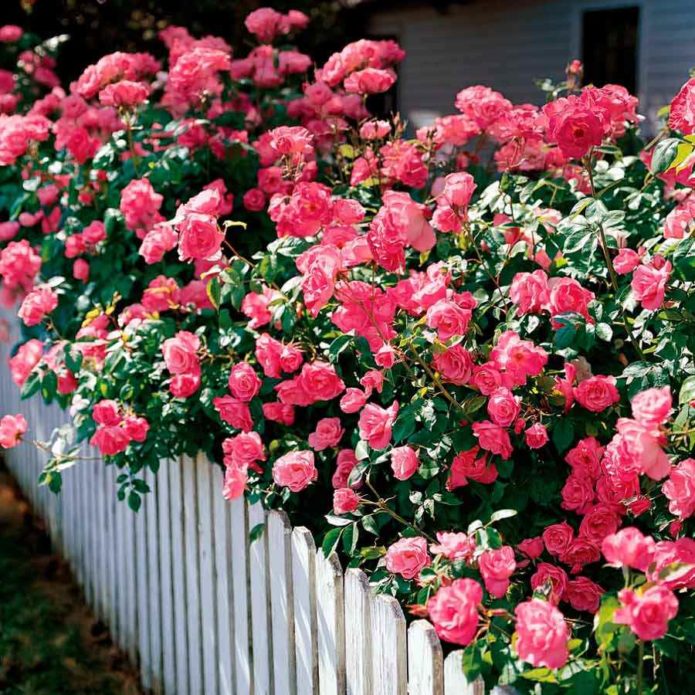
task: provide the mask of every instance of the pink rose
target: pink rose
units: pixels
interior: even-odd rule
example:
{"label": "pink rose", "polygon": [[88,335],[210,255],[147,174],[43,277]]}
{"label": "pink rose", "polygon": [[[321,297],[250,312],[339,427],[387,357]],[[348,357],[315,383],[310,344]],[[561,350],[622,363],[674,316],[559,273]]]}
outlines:
{"label": "pink rose", "polygon": [[583,288],[577,281],[572,278],[551,278],[549,282],[550,291],[548,305],[550,312],[553,317],[567,313],[577,313],[589,319],[588,308],[589,302],[594,299],[594,294],[590,291]]}
{"label": "pink rose", "polygon": [[199,388],[201,384],[201,379],[200,370],[191,373],[175,374],[171,379],[169,385],[170,391],[175,398],[187,398],[194,394]]}
{"label": "pink rose", "polygon": [[448,559],[453,561],[458,560],[468,560],[472,558],[475,548],[475,541],[465,533],[459,532],[437,532],[436,536],[438,543],[430,545],[430,552],[435,555],[442,555]]}
{"label": "pink rose", "polygon": [[117,401],[110,400],[103,400],[95,404],[92,410],[92,417],[96,423],[103,425],[110,426],[120,425],[122,419]]}
{"label": "pink rose", "polygon": [[392,427],[394,423],[398,412],[399,406],[398,402],[394,402],[386,409],[371,403],[365,406],[360,415],[358,424],[360,437],[367,442],[372,449],[380,450],[385,448],[390,444],[392,433]]}
{"label": "pink rose", "polygon": [[628,589],[621,590],[618,595],[621,606],[614,614],[613,619],[615,623],[628,625],[637,637],[643,640],[654,640],[662,637],[667,633],[669,621],[676,616],[678,609],[678,600],[671,590],[661,585],[654,585],[639,593]]}
{"label": "pink rose", "polygon": [[573,609],[582,612],[586,612],[594,614],[598,611],[600,603],[600,599],[604,592],[601,586],[586,577],[579,576],[568,582],[565,594],[565,600],[569,602]]}
{"label": "pink rose", "polygon": [[295,418],[295,408],[291,405],[278,402],[273,402],[269,403],[263,403],[262,408],[263,414],[265,418],[271,421],[279,423],[290,427],[294,422]]}
{"label": "pink rose", "polygon": [[673,590],[684,588],[695,588],[695,540],[687,537],[682,537],[675,541],[663,541],[656,543],[653,559],[653,565],[647,568],[647,579],[652,582],[658,582]]}
{"label": "pink rose", "polygon": [[149,428],[149,423],[144,417],[129,416],[124,419],[124,429],[131,440],[138,442],[142,442],[146,439]]}
{"label": "pink rose", "polygon": [[581,382],[578,386],[574,388],[574,396],[581,406],[592,412],[599,413],[615,404],[619,402],[620,398],[619,392],[615,386],[615,377],[599,375],[590,377]]}
{"label": "pink rose", "polygon": [[130,438],[125,430],[119,426],[100,426],[90,440],[90,444],[98,449],[105,456],[112,456],[122,452],[127,448],[130,441]]}
{"label": "pink rose", "polygon": [[[332,487],[336,489],[347,486],[349,477],[351,472],[357,464],[357,460],[353,449],[342,449],[338,454],[336,462],[336,469],[332,477]],[[360,487],[357,485],[353,484],[352,487]]]}
{"label": "pink rose", "polygon": [[672,467],[668,480],[662,485],[662,491],[669,502],[669,511],[682,519],[686,519],[695,514],[695,459],[689,458]]}
{"label": "pink rose", "polygon": [[443,380],[447,381],[456,385],[463,385],[469,382],[472,375],[473,365],[473,361],[469,352],[459,344],[435,355],[433,361],[433,366],[442,376]]}
{"label": "pink rose", "polygon": [[479,583],[470,578],[454,579],[450,585],[441,587],[434,596],[430,598],[427,604],[428,613],[438,635],[443,640],[464,646],[468,645],[473,639],[478,629],[479,619],[478,610],[483,598],[483,590]]}
{"label": "pink rose", "polygon": [[567,644],[570,636],[569,630],[563,615],[553,604],[537,599],[532,599],[519,604],[515,609],[517,642],[515,646],[520,659],[527,662],[536,667],[544,667],[555,669],[564,666],[569,657]]}
{"label": "pink rose", "polygon": [[426,315],[426,322],[428,327],[436,330],[439,340],[446,341],[455,336],[463,336],[467,332],[472,313],[470,309],[461,306],[457,303],[449,299],[441,299],[428,308]]}
{"label": "pink rose", "polygon": [[517,418],[520,412],[520,407],[519,398],[518,400],[508,388],[500,387],[491,394],[487,404],[487,411],[490,418],[495,424],[501,427],[509,427]]}
{"label": "pink rose", "polygon": [[544,270],[539,269],[531,273],[521,272],[516,274],[512,281],[509,295],[511,300],[518,308],[520,314],[538,314],[548,305],[550,294],[549,295],[548,276]]}
{"label": "pink rose", "polygon": [[177,226],[179,233],[179,257],[181,261],[189,260],[212,259],[219,254],[221,245],[224,239],[224,233],[220,231],[215,216],[193,212],[187,212],[183,220]]}
{"label": "pink rose", "polygon": [[654,311],[660,308],[664,301],[666,286],[672,266],[669,261],[656,261],[660,257],[655,257],[649,265],[641,265],[634,271],[631,283],[631,288],[635,297],[645,310]]}
{"label": "pink rose", "polygon": [[631,406],[633,417],[642,425],[647,426],[657,427],[665,422],[668,418],[672,409],[672,400],[670,388],[667,386],[660,388],[651,388],[636,395],[631,401]]}
{"label": "pink rose", "polygon": [[247,402],[252,400],[258,393],[262,385],[262,382],[251,365],[246,362],[242,362],[234,365],[231,370],[228,380],[228,386],[233,396],[239,400]]}
{"label": "pink rose", "polygon": [[333,365],[320,361],[317,361],[303,366],[298,378],[298,384],[304,393],[309,394],[311,399],[309,403],[332,400],[342,393],[345,389],[345,384],[337,374]]}
{"label": "pink rose", "polygon": [[485,420],[480,422],[475,422],[472,426],[473,432],[481,448],[494,454],[500,455],[504,459],[508,459],[511,455],[513,450],[508,432],[491,421]]}
{"label": "pink rose", "polygon": [[600,503],[595,505],[585,513],[579,528],[579,535],[595,544],[598,548],[605,537],[615,532],[620,527],[620,518],[615,510],[614,506]]}
{"label": "pink rose", "polygon": [[139,249],[139,253],[144,259],[147,264],[152,264],[160,262],[166,253],[176,247],[178,240],[178,236],[174,230],[169,224],[163,223],[159,223],[147,233],[143,239]]}
{"label": "pink rose", "polygon": [[498,549],[485,551],[479,558],[479,569],[484,581],[486,590],[495,598],[501,598],[505,595],[510,583],[510,578],[516,568],[516,563],[514,555],[514,549],[510,546],[504,546]]}
{"label": "pink rose", "polygon": [[617,274],[624,275],[630,273],[641,264],[641,258],[637,252],[627,248],[622,248],[613,260],[614,268]]}
{"label": "pink rose", "polygon": [[537,449],[541,448],[547,444],[549,440],[549,438],[546,427],[540,423],[536,423],[525,430],[525,442],[530,449]]}
{"label": "pink rose", "polygon": [[629,567],[643,571],[651,564],[655,549],[655,544],[652,538],[644,535],[635,527],[626,527],[614,533],[610,534],[602,539],[601,550],[608,564],[617,567]]}
{"label": "pink rose", "polygon": [[349,414],[359,412],[365,405],[368,397],[366,393],[359,388],[349,387],[341,399],[339,405],[342,412]]}
{"label": "pink rose", "polygon": [[542,554],[544,546],[543,539],[540,537],[535,537],[531,538],[525,539],[517,545],[517,550],[527,556],[529,559],[534,560],[538,558]]}
{"label": "pink rose", "polygon": [[309,450],[289,452],[276,460],[273,464],[272,473],[274,482],[281,487],[287,487],[293,492],[300,492],[318,478],[318,472],[315,466],[314,452]]}
{"label": "pink rose", "polygon": [[225,469],[223,489],[222,492],[224,499],[229,500],[237,499],[243,495],[245,490],[248,476],[245,468],[232,466]]}
{"label": "pink rose", "polygon": [[593,480],[586,474],[573,472],[568,477],[561,491],[561,508],[583,514],[591,508],[595,498],[595,489]]}
{"label": "pink rose", "polygon": [[165,340],[162,346],[162,351],[167,369],[171,374],[179,374],[196,373],[199,369],[199,363],[197,355],[197,351],[200,347],[200,341],[197,336],[187,331],[180,331],[172,338]]}
{"label": "pink rose", "polygon": [[336,515],[340,515],[353,512],[359,507],[360,501],[360,497],[349,487],[335,489],[333,497],[333,510]]}
{"label": "pink rose", "polygon": [[417,452],[409,446],[402,446],[392,449],[391,454],[391,467],[395,478],[402,481],[406,480],[415,474],[420,464],[419,458]]}
{"label": "pink rose", "polygon": [[233,466],[247,468],[259,461],[266,461],[266,456],[261,438],[257,432],[243,432],[232,437],[225,439],[222,446],[223,446],[224,457],[223,461],[226,467]]}
{"label": "pink rose", "polygon": [[10,370],[12,379],[17,386],[21,387],[25,382],[33,370],[40,361],[43,354],[43,343],[37,339],[31,339],[19,347],[15,355],[9,359]]}
{"label": "pink rose", "polygon": [[308,440],[309,445],[316,451],[320,451],[338,446],[341,439],[345,432],[344,428],[342,427],[340,419],[336,418],[324,418],[318,421],[315,431],[309,435]]}
{"label": "pink rose", "polygon": [[19,309],[17,314],[27,326],[32,326],[37,325],[58,306],[58,298],[55,292],[49,287],[43,286],[35,289],[26,296]]}
{"label": "pink rose", "polygon": [[0,421],[0,447],[6,449],[14,447],[20,442],[22,437],[26,432],[28,428],[28,424],[25,418],[20,414],[16,415],[6,415]]}
{"label": "pink rose", "polygon": [[561,567],[543,562],[538,564],[536,573],[531,577],[530,583],[531,587],[534,591],[540,590],[552,604],[558,604],[566,590],[568,579],[567,574]]}
{"label": "pink rose", "polygon": [[247,432],[251,431],[253,427],[253,422],[248,403],[235,398],[232,395],[213,398],[213,405],[218,412],[222,420],[237,429]]}
{"label": "pink rose", "polygon": [[422,569],[430,564],[430,557],[428,553],[426,539],[422,537],[412,537],[401,539],[390,546],[386,554],[385,559],[386,567],[389,572],[400,575],[404,578],[409,580],[417,577]]}
{"label": "pink rose", "polygon": [[553,524],[549,526],[543,531],[542,536],[543,542],[547,551],[555,557],[559,557],[566,552],[574,538],[574,532],[571,526],[565,522]]}

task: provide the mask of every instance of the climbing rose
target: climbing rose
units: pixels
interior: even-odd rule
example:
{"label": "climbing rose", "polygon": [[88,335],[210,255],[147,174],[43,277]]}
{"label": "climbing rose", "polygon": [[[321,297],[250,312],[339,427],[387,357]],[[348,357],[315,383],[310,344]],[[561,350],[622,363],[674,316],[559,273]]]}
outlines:
{"label": "climbing rose", "polygon": [[673,468],[669,474],[669,478],[663,485],[662,490],[665,496],[669,501],[669,511],[682,519],[687,519],[695,514],[695,459],[689,458],[682,461]]}
{"label": "climbing rose", "polygon": [[16,415],[5,415],[0,421],[0,447],[7,449],[16,446],[21,441],[22,435],[26,433],[28,426],[26,419],[20,414]]}
{"label": "climbing rose", "polygon": [[495,598],[500,598],[504,596],[510,584],[510,578],[516,568],[516,564],[514,556],[514,549],[510,546],[504,546],[498,549],[490,550],[485,551],[479,558],[479,566],[480,572],[483,578],[486,590]]}
{"label": "climbing rose", "polygon": [[562,667],[567,661],[569,657],[567,644],[569,640],[569,630],[562,614],[556,607],[549,603],[538,599],[532,599],[519,604],[515,609],[517,642],[516,649],[520,659],[528,662],[535,667],[545,667],[555,669]]}
{"label": "climbing rose", "polygon": [[439,637],[449,642],[465,646],[471,643],[478,629],[479,617],[478,609],[483,597],[483,590],[479,583],[470,578],[454,579],[450,585],[441,587],[434,596],[429,599],[427,606],[429,616]]}
{"label": "climbing rose", "polygon": [[370,403],[365,406],[360,415],[358,426],[359,428],[360,437],[366,441],[371,448],[378,450],[384,449],[390,444],[392,433],[392,428],[398,412],[399,406],[397,402],[395,402],[385,409],[377,405]]}
{"label": "climbing rose", "polygon": [[399,480],[406,480],[412,476],[417,470],[420,464],[417,452],[409,446],[394,447],[391,452],[391,467],[395,478]]}
{"label": "climbing rose", "polygon": [[675,617],[678,611],[678,600],[671,590],[662,585],[656,585],[639,592],[628,589],[621,590],[618,595],[621,606],[615,613],[613,619],[615,623],[628,625],[638,638],[645,640],[654,640],[663,637],[668,629],[668,622]]}
{"label": "climbing rose", "polygon": [[430,557],[427,550],[427,542],[425,538],[419,537],[412,538],[403,538],[391,545],[388,550],[385,557],[386,567],[389,572],[400,575],[406,579],[412,579],[418,576],[421,570],[430,564]]}
{"label": "climbing rose", "polygon": [[288,488],[293,492],[300,492],[315,480],[318,476],[318,472],[315,466],[314,451],[301,451],[291,452],[281,457],[274,462],[272,470],[273,479],[277,485]]}

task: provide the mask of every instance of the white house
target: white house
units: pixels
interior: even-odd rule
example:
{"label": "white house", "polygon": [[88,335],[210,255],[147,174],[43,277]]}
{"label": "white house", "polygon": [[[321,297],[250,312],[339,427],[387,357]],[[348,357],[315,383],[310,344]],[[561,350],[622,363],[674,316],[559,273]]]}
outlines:
{"label": "white house", "polygon": [[647,128],[654,131],[657,111],[670,100],[695,66],[695,0],[434,0],[429,2],[380,0],[361,0],[357,10],[366,14],[365,21],[370,36],[396,38],[408,54],[400,69],[396,104],[415,126],[429,122],[433,116],[454,112],[454,96],[461,88],[474,84],[485,84],[497,89],[514,102],[542,103],[543,95],[535,85],[535,80],[545,77],[560,79],[568,62],[577,57],[584,61],[587,80],[596,84],[623,83],[640,97],[640,113],[648,117]]}

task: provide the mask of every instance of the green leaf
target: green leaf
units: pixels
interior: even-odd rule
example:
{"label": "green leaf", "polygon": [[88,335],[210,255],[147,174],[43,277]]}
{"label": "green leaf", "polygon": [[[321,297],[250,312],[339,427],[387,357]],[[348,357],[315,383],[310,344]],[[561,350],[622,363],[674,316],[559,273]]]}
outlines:
{"label": "green leaf", "polygon": [[491,515],[490,520],[490,524],[504,519],[509,518],[516,516],[518,512],[513,509],[503,509],[495,512]]}
{"label": "green leaf", "polygon": [[325,534],[321,547],[324,557],[328,558],[335,550],[341,538],[344,528],[334,528]]}
{"label": "green leaf", "polygon": [[574,423],[568,417],[563,417],[554,424],[552,431],[552,439],[554,444],[560,453],[564,453],[570,446],[574,439]]}
{"label": "green leaf", "polygon": [[683,383],[680,390],[679,395],[679,404],[683,405],[689,403],[695,399],[695,374],[687,378]]}
{"label": "green leaf", "polygon": [[133,490],[128,494],[127,501],[128,506],[133,512],[138,512],[141,507],[142,501],[141,495]]}
{"label": "green leaf", "polygon": [[658,143],[654,150],[653,156],[651,162],[651,169],[652,173],[658,174],[666,171],[670,168],[676,157],[678,151],[678,147],[680,143],[678,139],[674,138],[667,138]]}
{"label": "green leaf", "polygon": [[249,543],[251,544],[260,539],[263,533],[265,526],[263,522],[256,525],[250,530],[249,535]]}

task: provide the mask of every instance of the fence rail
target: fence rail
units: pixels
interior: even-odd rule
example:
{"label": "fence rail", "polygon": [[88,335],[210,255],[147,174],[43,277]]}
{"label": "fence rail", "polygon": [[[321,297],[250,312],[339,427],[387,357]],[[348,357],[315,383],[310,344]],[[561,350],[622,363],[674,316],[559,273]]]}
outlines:
{"label": "fence rail", "polygon": [[[28,444],[5,452],[8,466],[44,523],[57,551],[68,560],[91,608],[110,628],[116,642],[140,668],[143,688],[152,692],[177,695],[484,695],[482,682],[468,683],[461,669],[461,650],[446,656],[431,624],[421,619],[408,626],[397,600],[371,592],[365,574],[353,568],[343,572],[336,555],[324,559],[307,528],[292,528],[285,514],[239,500],[229,503],[222,498],[222,472],[201,456],[194,460],[186,457],[162,461],[158,474],[145,476],[153,492],[146,495],[137,515],[115,499],[115,470],[98,459],[80,462],[65,474],[63,491],[59,496],[35,484],[46,455]],[[3,413],[23,412],[35,439],[47,441],[53,429],[67,422],[68,415],[56,407],[47,407],[36,398],[22,403],[6,369],[1,369],[0,392]],[[265,531],[250,543],[249,531],[261,522]],[[0,358],[5,365],[8,346],[2,346]]]}

